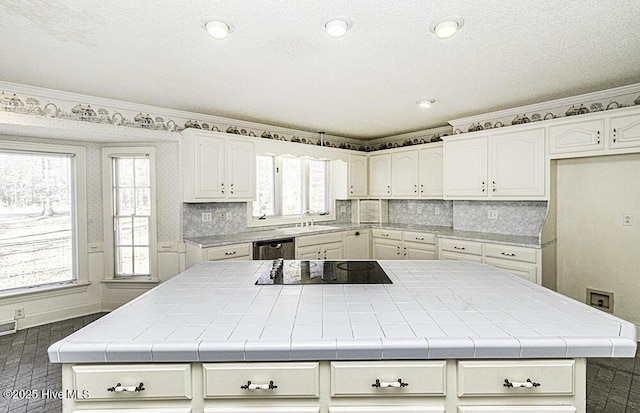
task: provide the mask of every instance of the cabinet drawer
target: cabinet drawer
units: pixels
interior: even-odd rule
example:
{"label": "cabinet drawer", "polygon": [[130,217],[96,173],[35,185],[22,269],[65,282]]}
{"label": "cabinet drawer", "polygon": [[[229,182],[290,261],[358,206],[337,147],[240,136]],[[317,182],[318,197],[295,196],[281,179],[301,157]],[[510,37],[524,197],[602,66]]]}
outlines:
{"label": "cabinet drawer", "polygon": [[535,249],[494,244],[484,244],[484,253],[486,257],[491,257],[532,263],[537,263],[537,254]]}
{"label": "cabinet drawer", "polygon": [[[559,395],[574,395],[574,360],[536,360],[508,361],[458,361],[458,397],[479,396],[514,396]],[[528,379],[533,383],[539,383],[539,386],[531,387],[510,387],[506,385],[506,379],[511,383],[526,383]]]}
{"label": "cabinet drawer", "polygon": [[398,240],[402,240],[402,231],[394,230],[389,230],[374,228],[376,229],[372,229],[372,236],[375,237],[380,238],[384,238]]}
{"label": "cabinet drawer", "polygon": [[[280,398],[284,397],[307,398],[319,398],[319,363],[289,363],[285,365],[281,363],[226,363],[222,364],[204,364],[204,398]],[[272,384],[275,388],[258,389],[246,388],[249,381],[251,385],[267,385]]]}
{"label": "cabinet drawer", "polygon": [[218,247],[208,248],[205,251],[205,259],[208,261],[222,260],[227,259],[243,257],[251,257],[252,253],[252,244],[248,243],[243,244],[237,244]]}
{"label": "cabinet drawer", "polygon": [[503,259],[485,258],[484,262],[495,267],[503,269],[510,273],[526,280],[534,283],[538,283],[537,276],[537,269],[538,267],[534,264],[522,262],[505,260]]}
{"label": "cabinet drawer", "polygon": [[460,253],[456,253],[452,252],[442,251],[439,256],[439,260],[449,260],[465,262],[482,263],[482,256]]}
{"label": "cabinet drawer", "polygon": [[279,406],[274,407],[205,407],[204,413],[320,413],[320,407],[299,407]]}
{"label": "cabinet drawer", "polygon": [[403,406],[395,407],[384,405],[386,406],[366,406],[351,407],[329,407],[329,413],[445,413],[445,407],[440,405],[426,406],[423,405],[419,406]]}
{"label": "cabinet drawer", "polygon": [[604,119],[597,119],[589,121],[573,122],[549,127],[549,155],[560,154],[566,154],[574,152],[596,151],[604,149]]}
{"label": "cabinet drawer", "polygon": [[554,406],[540,405],[538,406],[458,406],[458,413],[576,413],[577,409],[572,406]]}
{"label": "cabinet drawer", "polygon": [[[134,365],[77,365],[72,367],[74,389],[79,389],[79,396],[78,401],[82,400],[82,391],[87,390],[90,395],[90,400],[126,400],[149,399],[192,399],[191,368],[190,364],[146,364]],[[135,387],[140,385],[142,382],[144,390],[140,391],[108,391],[119,384],[126,387]]]}
{"label": "cabinet drawer", "polygon": [[[435,361],[421,362],[408,361],[404,362],[331,362],[331,397],[372,396],[388,397],[416,395],[423,396],[445,396],[446,376],[445,361]],[[408,385],[404,387],[375,387],[376,379],[381,383],[396,383],[400,380]]]}
{"label": "cabinet drawer", "polygon": [[427,233],[411,232],[403,231],[402,234],[403,241],[411,242],[415,243],[434,244],[436,243],[436,235]]}
{"label": "cabinet drawer", "polygon": [[329,233],[317,235],[313,235],[298,237],[296,237],[296,247],[315,245],[319,245],[336,242],[342,242],[343,233],[339,232]]}
{"label": "cabinet drawer", "polygon": [[482,255],[482,244],[470,241],[459,240],[449,239],[441,239],[440,241],[441,249],[445,251],[456,252],[460,253],[478,255]]}

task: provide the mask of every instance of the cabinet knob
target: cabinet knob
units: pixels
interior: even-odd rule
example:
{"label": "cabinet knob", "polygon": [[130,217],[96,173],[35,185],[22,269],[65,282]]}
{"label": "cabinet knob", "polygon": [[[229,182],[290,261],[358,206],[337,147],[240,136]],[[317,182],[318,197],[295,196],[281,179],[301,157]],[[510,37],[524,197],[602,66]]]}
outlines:
{"label": "cabinet knob", "polygon": [[360,235],[359,231],[356,231],[354,235],[356,236],[360,236]]}
{"label": "cabinet knob", "polygon": [[401,247],[399,246],[397,246],[397,255],[401,255]]}
{"label": "cabinet knob", "polygon": [[615,144],[617,136],[617,131],[615,127],[613,130],[613,141]]}
{"label": "cabinet knob", "polygon": [[115,386],[108,388],[107,387],[107,391],[112,392],[140,392],[145,390],[144,386],[142,382],[140,382],[138,386],[122,386],[122,384],[118,382]]}
{"label": "cabinet knob", "polygon": [[482,192],[485,192],[485,182],[483,181],[482,180],[481,185]]}
{"label": "cabinet knob", "polygon": [[415,237],[415,239],[420,241],[424,240],[424,237]]}
{"label": "cabinet knob", "polygon": [[232,184],[234,183],[230,184],[230,193],[233,194],[234,192],[234,184]]}
{"label": "cabinet knob", "polygon": [[404,382],[399,378],[397,381],[393,382],[384,382],[377,379],[375,381],[371,386],[377,388],[400,388],[405,387],[409,385],[408,383]]}
{"label": "cabinet knob", "polygon": [[509,253],[501,252],[501,255],[510,257],[514,257],[517,255],[514,253]]}
{"label": "cabinet knob", "polygon": [[465,250],[465,247],[454,246],[453,248],[459,250]]}
{"label": "cabinet knob", "polygon": [[414,193],[417,193],[418,192],[417,185],[414,185]]}
{"label": "cabinet knob", "polygon": [[226,257],[227,256],[231,256],[236,254],[238,252],[234,251],[228,251],[230,252],[225,252]]}
{"label": "cabinet knob", "polygon": [[503,386],[505,387],[514,388],[532,388],[539,387],[540,383],[533,382],[529,379],[528,379],[524,382],[512,382],[508,380],[510,379],[505,379],[504,382]]}
{"label": "cabinet knob", "polygon": [[424,186],[422,183],[420,186],[420,192],[423,193],[424,193]]}
{"label": "cabinet knob", "polygon": [[391,192],[391,188],[389,184],[387,187],[387,193],[390,194]]}
{"label": "cabinet knob", "polygon": [[255,384],[248,380],[246,385],[244,385],[240,386],[241,389],[246,390],[272,390],[278,388],[278,386],[274,384],[275,383],[271,380],[268,384]]}
{"label": "cabinet knob", "polygon": [[225,186],[223,182],[221,185],[221,193],[224,194],[225,192]]}
{"label": "cabinet knob", "polygon": [[496,182],[494,181],[492,181],[492,192],[496,192]]}

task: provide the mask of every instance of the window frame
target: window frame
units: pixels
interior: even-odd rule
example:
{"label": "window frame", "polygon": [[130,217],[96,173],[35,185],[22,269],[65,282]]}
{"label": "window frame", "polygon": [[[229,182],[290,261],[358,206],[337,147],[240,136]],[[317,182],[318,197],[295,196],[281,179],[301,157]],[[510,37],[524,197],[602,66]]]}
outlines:
{"label": "window frame", "polygon": [[[120,282],[151,281],[159,281],[157,262],[157,224],[156,195],[156,162],[155,147],[103,147],[102,152],[103,183],[104,225],[104,253],[105,257],[104,266],[105,271],[104,279],[109,281]],[[150,275],[137,275],[115,276],[115,244],[114,240],[115,224],[113,188],[114,183],[113,157],[145,157],[149,158],[150,174],[150,191],[151,209],[149,219],[149,263]]]}
{"label": "window frame", "polygon": [[73,192],[71,203],[73,217],[75,221],[72,226],[72,236],[73,260],[75,261],[74,276],[71,280],[58,282],[46,283],[31,286],[19,287],[6,290],[0,290],[0,297],[17,296],[26,294],[59,289],[65,289],[75,285],[85,285],[89,283],[88,268],[88,247],[86,178],[86,148],[77,146],[8,141],[0,140],[0,150],[19,152],[28,152],[33,153],[71,155],[72,192]]}
{"label": "window frame", "polygon": [[[334,221],[336,219],[335,200],[331,186],[331,161],[327,159],[322,159],[305,156],[297,156],[285,154],[260,153],[255,156],[270,156],[274,158],[274,208],[276,213],[282,214],[282,175],[279,171],[282,167],[282,158],[292,158],[299,159],[302,164],[302,196],[303,202],[302,209],[303,213],[308,208],[309,198],[310,173],[309,168],[309,161],[321,161],[326,162],[326,172],[325,189],[328,196],[326,206],[329,210],[328,215],[320,215],[316,214],[307,216],[308,219],[312,219],[316,222]],[[257,227],[278,225],[297,224],[301,222],[302,214],[292,215],[281,215],[265,216],[264,220],[253,216],[253,202],[247,202],[247,227]]]}

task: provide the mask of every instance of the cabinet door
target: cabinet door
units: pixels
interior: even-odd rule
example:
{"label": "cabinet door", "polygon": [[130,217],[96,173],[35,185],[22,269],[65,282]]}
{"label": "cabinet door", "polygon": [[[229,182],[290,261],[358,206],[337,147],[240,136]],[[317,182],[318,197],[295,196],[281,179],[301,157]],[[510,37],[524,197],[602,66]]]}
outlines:
{"label": "cabinet door", "polygon": [[401,253],[401,241],[377,238],[373,238],[373,258],[383,260],[396,260],[402,258]]}
{"label": "cabinet door", "polygon": [[408,242],[403,242],[403,258],[409,260],[435,260],[437,255],[435,249],[435,245],[429,244],[414,243]]}
{"label": "cabinet door", "polygon": [[342,242],[333,242],[335,243],[330,243],[317,247],[320,249],[322,258],[328,260],[343,259],[343,246]]}
{"label": "cabinet door", "polygon": [[490,136],[490,154],[489,158],[490,172],[490,179],[488,186],[491,197],[516,197],[520,199],[530,197],[545,197],[545,163],[544,140],[544,128]]}
{"label": "cabinet door", "polygon": [[640,113],[631,115],[612,117],[610,120],[610,149],[627,148],[640,147]]}
{"label": "cabinet door", "polygon": [[370,196],[391,197],[391,164],[392,160],[390,154],[383,154],[381,155],[372,155],[369,159],[369,182]]}
{"label": "cabinet door", "polygon": [[367,156],[361,155],[349,155],[348,175],[349,195],[355,197],[367,195]]}
{"label": "cabinet door", "polygon": [[252,142],[229,139],[228,144],[228,166],[229,172],[228,197],[234,199],[254,199],[255,195],[255,161],[254,147]]}
{"label": "cabinet door", "polygon": [[569,154],[573,152],[584,152],[599,151],[604,149],[604,141],[603,137],[604,129],[604,119],[595,119],[595,120],[575,122],[559,125],[549,127],[549,155],[560,154]]}
{"label": "cabinet door", "polygon": [[370,234],[368,230],[360,230],[358,231],[353,231],[345,233],[344,258],[347,259],[370,259]]}
{"label": "cabinet door", "polygon": [[482,256],[461,253],[457,253],[445,251],[441,251],[440,254],[439,259],[444,260],[449,260],[465,262],[480,263],[482,262]]}
{"label": "cabinet door", "polygon": [[408,151],[394,152],[392,155],[392,181],[391,185],[392,189],[392,195],[400,197],[418,197],[418,150],[410,150]]}
{"label": "cabinet door", "polygon": [[421,149],[419,152],[419,187],[420,197],[427,198],[437,198],[441,199],[443,196],[443,149],[441,145],[437,147]]}
{"label": "cabinet door", "polygon": [[445,141],[444,146],[444,197],[472,198],[481,197],[487,197],[487,136],[479,136],[479,137],[449,141]]}
{"label": "cabinet door", "polygon": [[193,140],[194,165],[185,165],[185,168],[194,168],[194,198],[197,200],[218,199],[225,198],[226,194],[225,181],[225,139],[219,138],[209,137],[194,135]]}
{"label": "cabinet door", "polygon": [[300,247],[296,248],[296,259],[301,260],[318,260],[322,259],[320,247],[316,245]]}

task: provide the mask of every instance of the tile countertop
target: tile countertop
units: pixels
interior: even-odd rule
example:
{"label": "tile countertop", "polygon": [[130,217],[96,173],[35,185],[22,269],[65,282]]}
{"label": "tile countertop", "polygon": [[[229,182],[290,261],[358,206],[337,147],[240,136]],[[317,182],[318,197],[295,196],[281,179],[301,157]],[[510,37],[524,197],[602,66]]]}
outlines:
{"label": "tile countertop", "polygon": [[[464,231],[456,230],[450,227],[386,223],[381,225],[367,224],[330,224],[326,225],[318,224],[318,230],[311,229],[303,234],[290,234],[281,229],[254,231],[239,233],[188,238],[184,238],[184,241],[202,248],[241,243],[277,239],[293,238],[302,236],[361,229],[372,228],[392,229],[433,233],[440,237],[473,241],[487,242],[533,248],[541,248],[540,237]],[[328,226],[332,229],[322,229]]]}
{"label": "tile countertop", "polygon": [[51,346],[48,354],[53,363],[191,362],[387,359],[528,358],[635,357],[637,334],[635,325],[487,265],[447,261],[379,261],[394,283],[383,285],[319,285],[255,286],[258,275],[269,268],[270,261],[230,261],[200,263]]}

